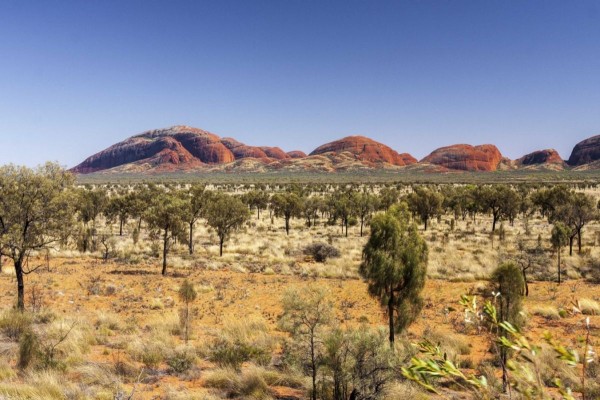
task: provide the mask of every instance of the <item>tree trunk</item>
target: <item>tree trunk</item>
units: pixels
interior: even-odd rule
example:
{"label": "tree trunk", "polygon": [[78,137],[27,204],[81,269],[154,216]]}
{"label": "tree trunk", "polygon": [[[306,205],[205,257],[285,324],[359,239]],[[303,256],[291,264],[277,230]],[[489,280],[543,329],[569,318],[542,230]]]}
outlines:
{"label": "tree trunk", "polygon": [[222,256],[223,254],[223,249],[224,237],[219,236],[221,237],[219,237],[220,245],[219,256]]}
{"label": "tree trunk", "polygon": [[168,242],[168,229],[164,229],[163,242],[163,256],[162,271],[162,275],[165,276],[166,275],[167,263]]}
{"label": "tree trunk", "polygon": [[360,237],[363,237],[363,232],[364,218],[362,217],[361,216],[360,232]]}
{"label": "tree trunk", "polygon": [[312,392],[311,396],[312,400],[317,400],[317,396],[316,383],[317,374],[316,357],[315,353],[314,332],[311,336],[310,340],[311,346],[311,352],[312,384]]}
{"label": "tree trunk", "polygon": [[574,235],[569,237],[569,256],[572,256],[573,250],[574,239]]}
{"label": "tree trunk", "polygon": [[525,296],[527,297],[529,294],[529,290],[527,278],[526,271],[526,269],[522,269],[522,273],[525,287]]}
{"label": "tree trunk", "polygon": [[24,301],[24,276],[22,266],[22,261],[21,256],[14,261],[15,274],[16,274],[18,290],[17,309],[22,312],[25,310]]}
{"label": "tree trunk", "polygon": [[344,223],[345,229],[345,236],[348,237],[348,219],[346,218]]}
{"label": "tree trunk", "polygon": [[123,234],[123,225],[124,223],[122,219],[120,219],[119,234],[119,236],[122,236]]}
{"label": "tree trunk", "polygon": [[257,207],[257,219],[260,220],[260,207]]}
{"label": "tree trunk", "polygon": [[393,351],[394,347],[395,336],[394,325],[394,315],[393,313],[394,309],[393,305],[394,299],[394,295],[393,288],[390,288],[390,296],[388,301],[388,305],[389,327],[389,338],[390,346]]}
{"label": "tree trunk", "polygon": [[558,251],[558,284],[562,283],[561,282],[561,254],[560,256],[561,250],[559,246]]}
{"label": "tree trunk", "polygon": [[286,235],[289,235],[289,217],[285,217],[285,225]]}
{"label": "tree trunk", "polygon": [[428,218],[424,218],[424,230],[427,231],[428,225]]}
{"label": "tree trunk", "polygon": [[189,226],[189,253],[190,255],[194,253],[193,233],[193,231],[194,223],[190,221]]}
{"label": "tree trunk", "polygon": [[582,243],[581,230],[578,230],[577,236],[578,246],[578,253],[581,254],[582,250]]}
{"label": "tree trunk", "polygon": [[493,215],[493,221],[492,232],[495,232],[496,225],[497,221],[497,217],[494,213]]}

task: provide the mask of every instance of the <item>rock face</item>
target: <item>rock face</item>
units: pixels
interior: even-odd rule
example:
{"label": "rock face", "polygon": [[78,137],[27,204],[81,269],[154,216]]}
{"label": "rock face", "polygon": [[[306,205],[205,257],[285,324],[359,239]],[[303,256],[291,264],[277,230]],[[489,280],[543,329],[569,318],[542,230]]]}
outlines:
{"label": "rock face", "polygon": [[600,135],[596,135],[580,142],[574,147],[570,156],[567,162],[570,166],[580,166],[586,164],[592,163],[600,159]]}
{"label": "rock face", "polygon": [[535,151],[524,156],[516,160],[517,165],[522,166],[528,166],[548,164],[557,164],[562,165],[563,161],[557,151],[553,149],[546,149],[544,150]]}
{"label": "rock face", "polygon": [[304,151],[294,150],[296,151],[291,151],[287,153],[288,156],[293,159],[303,158],[307,157],[306,153],[302,152]]}
{"label": "rock face", "polygon": [[389,147],[366,137],[360,136],[349,136],[342,139],[325,144],[319,147],[309,154],[310,156],[321,155],[329,153],[339,154],[345,152],[349,152],[357,159],[367,163],[376,164],[386,163],[397,166],[406,166],[417,162],[417,160],[409,154],[405,153],[400,154]]}
{"label": "rock face", "polygon": [[71,170],[77,173],[89,173],[117,167],[125,164],[146,162],[153,166],[164,164],[176,165],[185,164],[196,166],[204,163],[209,164],[231,162],[235,160],[234,154],[223,144],[218,136],[200,129],[184,126],[176,126],[171,128],[148,131],[116,144],[90,157]]}
{"label": "rock face", "polygon": [[502,160],[502,155],[496,146],[488,144],[476,146],[472,146],[467,144],[459,144],[448,146],[437,149],[420,161],[427,163],[437,165],[450,170],[475,171],[495,171]]}

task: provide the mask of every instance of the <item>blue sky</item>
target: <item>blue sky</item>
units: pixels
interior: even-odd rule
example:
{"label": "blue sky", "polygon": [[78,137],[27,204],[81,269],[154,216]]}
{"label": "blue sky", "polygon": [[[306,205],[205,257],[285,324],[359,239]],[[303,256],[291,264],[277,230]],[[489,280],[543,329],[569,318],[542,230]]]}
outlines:
{"label": "blue sky", "polygon": [[329,0],[217,1],[58,1],[7,0],[0,2],[0,163],[35,165],[51,159],[69,167],[112,144],[145,130],[186,123],[254,145],[277,145],[285,149],[310,151],[320,144],[351,134],[363,134],[421,158],[437,147],[457,143],[495,143],[505,155],[514,158],[537,149],[555,147],[565,159],[578,141],[600,133],[600,1],[333,1]]}

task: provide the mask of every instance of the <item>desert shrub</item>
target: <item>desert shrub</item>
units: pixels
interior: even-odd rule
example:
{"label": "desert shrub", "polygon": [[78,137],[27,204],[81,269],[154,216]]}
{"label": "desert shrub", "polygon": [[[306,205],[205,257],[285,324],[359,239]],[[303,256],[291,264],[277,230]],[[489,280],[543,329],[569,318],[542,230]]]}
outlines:
{"label": "desert shrub", "polygon": [[184,373],[188,371],[195,366],[196,361],[196,357],[193,350],[187,347],[183,347],[174,350],[167,358],[166,362],[169,367],[170,371],[179,374]]}
{"label": "desert shrub", "polygon": [[581,312],[582,314],[587,315],[600,315],[600,304],[597,302],[591,299],[586,298],[582,298],[577,301],[577,307]]}
{"label": "desert shrub", "polygon": [[146,368],[151,369],[156,369],[160,364],[160,363],[164,361],[164,354],[163,350],[160,346],[151,344],[145,346],[142,352],[140,359]]}
{"label": "desert shrub", "polygon": [[21,335],[19,342],[18,360],[17,364],[20,369],[25,369],[29,366],[34,363],[36,359],[40,356],[40,348],[39,339],[37,335],[31,331],[27,331]]}
{"label": "desert shrub", "polygon": [[557,320],[561,318],[559,311],[554,307],[553,306],[545,305],[542,305],[535,307],[530,311],[534,315],[540,316],[546,319],[551,320]]}
{"label": "desert shrub", "polygon": [[320,242],[316,242],[308,245],[303,249],[303,253],[306,255],[312,256],[315,261],[320,262],[325,262],[329,258],[336,258],[340,256],[340,253],[338,249],[328,244]]}
{"label": "desert shrub", "polygon": [[32,319],[30,313],[20,312],[16,310],[11,310],[4,313],[0,318],[0,330],[5,336],[14,341],[18,341],[22,334],[31,330]]}
{"label": "desert shrub", "polygon": [[217,338],[213,341],[209,350],[209,359],[221,367],[230,368],[239,370],[244,362],[253,361],[260,365],[266,365],[270,362],[274,344],[273,338],[269,336],[265,323],[260,320],[252,320],[248,322],[234,321],[227,322]]}
{"label": "desert shrub", "polygon": [[205,378],[205,385],[208,387],[222,390],[227,392],[228,397],[235,398],[237,397],[247,399],[269,399],[269,388],[267,383],[263,377],[263,370],[256,368],[250,368],[241,375],[237,371],[230,369],[219,369],[211,371]]}

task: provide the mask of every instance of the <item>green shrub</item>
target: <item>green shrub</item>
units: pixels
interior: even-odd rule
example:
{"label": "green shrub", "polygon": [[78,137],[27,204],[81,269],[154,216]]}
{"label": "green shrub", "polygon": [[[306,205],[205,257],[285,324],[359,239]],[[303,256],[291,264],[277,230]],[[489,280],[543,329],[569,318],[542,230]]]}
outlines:
{"label": "green shrub", "polygon": [[306,255],[312,256],[315,261],[320,262],[325,262],[329,258],[336,258],[340,256],[339,250],[332,246],[328,244],[320,242],[316,242],[308,245],[304,248],[303,253]]}
{"label": "green shrub", "polygon": [[196,360],[195,354],[191,349],[187,348],[181,348],[174,350],[172,354],[167,358],[166,362],[169,367],[170,371],[180,374],[188,371],[195,366]]}

